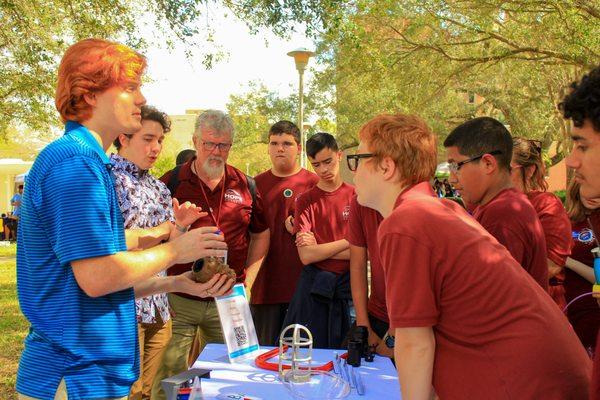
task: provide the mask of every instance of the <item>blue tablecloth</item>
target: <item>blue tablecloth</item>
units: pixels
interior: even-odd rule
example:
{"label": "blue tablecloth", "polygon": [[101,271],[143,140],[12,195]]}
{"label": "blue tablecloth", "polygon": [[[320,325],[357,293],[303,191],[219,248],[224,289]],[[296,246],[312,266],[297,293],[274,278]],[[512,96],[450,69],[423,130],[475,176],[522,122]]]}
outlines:
{"label": "blue tablecloth", "polygon": [[[238,394],[250,399],[275,400],[286,400],[292,398],[284,386],[279,382],[277,372],[263,370],[256,367],[253,359],[233,364],[229,362],[225,345],[221,344],[208,344],[192,367],[212,370],[210,379],[202,381],[203,399],[228,399],[227,395]],[[378,400],[382,399],[389,400],[401,399],[397,373],[391,361],[387,358],[376,356],[374,362],[370,363],[362,362],[362,366],[357,369],[360,373],[365,387],[365,392],[363,396],[358,395],[355,389],[351,390],[350,395],[345,399],[356,400]],[[315,364],[322,364],[333,359],[333,350],[313,349],[313,359]],[[261,348],[261,353],[269,350],[272,348]],[[277,356],[270,360],[277,363]],[[229,399],[236,399],[232,395]],[[337,354],[342,354],[341,349]]]}

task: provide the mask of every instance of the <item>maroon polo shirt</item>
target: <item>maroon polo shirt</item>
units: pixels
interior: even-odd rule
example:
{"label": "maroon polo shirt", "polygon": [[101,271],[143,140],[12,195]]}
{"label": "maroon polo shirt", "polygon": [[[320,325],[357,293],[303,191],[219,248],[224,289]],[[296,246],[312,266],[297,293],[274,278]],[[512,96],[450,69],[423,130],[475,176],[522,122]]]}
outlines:
{"label": "maroon polo shirt", "polygon": [[[179,184],[173,197],[177,198],[180,204],[189,201],[210,214],[197,220],[190,228],[193,229],[204,226],[214,226],[217,216],[219,221],[218,227],[223,232],[225,240],[228,246],[228,265],[237,272],[237,282],[244,282],[246,263],[250,238],[250,232],[255,233],[263,232],[268,226],[264,212],[262,199],[257,189],[256,204],[252,205],[252,196],[249,190],[245,174],[232,166],[226,165],[225,169],[226,173],[216,187],[212,190],[191,171],[192,160],[180,166],[179,175]],[[168,275],[178,275],[191,269],[191,263],[173,265],[167,271]],[[169,182],[172,170],[160,178],[165,184]],[[203,300],[197,297],[181,293],[176,293],[184,297]],[[209,211],[212,207],[212,218]],[[204,188],[205,197],[201,188]]]}
{"label": "maroon polo shirt", "polygon": [[385,272],[387,303],[391,328],[431,327],[435,336],[435,358],[433,366],[433,386],[441,399],[585,399],[590,381],[591,362],[565,317],[547,294],[515,260],[504,247],[457,204],[451,201],[435,198],[427,181],[402,192],[396,201],[394,210],[381,224],[378,234],[381,261]]}
{"label": "maroon polo shirt", "polygon": [[368,301],[368,312],[380,320],[389,322],[385,299],[385,281],[379,255],[379,248],[377,238],[377,231],[383,218],[379,212],[370,208],[360,205],[357,201],[356,195],[351,202],[350,217],[346,238],[351,245],[367,249],[371,270],[371,290]]}
{"label": "maroon polo shirt", "polygon": [[478,206],[474,211],[473,215],[479,223],[503,245],[507,248],[516,261],[547,291],[548,285],[548,275],[546,246],[543,228],[535,210],[526,195],[512,188],[501,191],[491,200],[487,204]]}
{"label": "maroon polo shirt", "polygon": [[[551,193],[539,191],[533,191],[526,194],[536,211],[544,232],[547,252],[547,258],[560,267],[564,266],[567,258],[571,252],[571,224],[566,211],[562,203],[558,197]],[[549,287],[549,293],[562,310],[566,305],[565,296],[565,290],[562,284],[565,277],[564,270],[557,274],[552,281],[558,283]]]}
{"label": "maroon polo shirt", "polygon": [[318,181],[318,176],[302,168],[297,174],[285,177],[277,177],[269,170],[255,176],[257,187],[262,196],[265,206],[265,213],[270,231],[270,248],[253,285],[251,300],[251,304],[268,304],[289,303],[294,293],[299,276],[303,266],[299,258],[293,235],[288,232],[284,224],[285,219],[294,215],[295,202],[299,195],[312,188]]}
{"label": "maroon polo shirt", "polygon": [[[312,232],[318,245],[344,239],[347,231],[352,199],[354,195],[354,186],[344,183],[340,187],[332,192],[325,191],[316,186],[300,196],[296,202],[295,219],[295,229],[299,232]],[[349,270],[349,260],[328,259],[314,263],[320,269],[338,274],[343,274]]]}
{"label": "maroon polo shirt", "polygon": [[536,212],[541,223],[546,241],[547,257],[549,259],[559,266],[564,266],[567,258],[570,255],[572,243],[571,238],[571,224],[566,211],[562,203],[558,197],[551,193],[538,191],[534,191],[527,194],[528,197]]}

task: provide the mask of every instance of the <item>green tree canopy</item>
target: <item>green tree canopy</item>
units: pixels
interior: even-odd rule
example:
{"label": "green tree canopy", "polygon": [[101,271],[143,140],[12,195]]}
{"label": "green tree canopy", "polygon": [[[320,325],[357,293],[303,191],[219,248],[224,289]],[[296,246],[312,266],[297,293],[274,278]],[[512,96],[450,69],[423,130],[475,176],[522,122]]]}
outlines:
{"label": "green tree canopy", "polygon": [[23,125],[36,130],[42,130],[52,124],[58,124],[58,116],[53,107],[56,67],[65,49],[77,40],[89,37],[96,37],[119,40],[143,52],[147,43],[141,36],[139,27],[148,23],[154,24],[158,37],[168,45],[177,41],[186,44],[189,54],[193,48],[209,48],[204,55],[204,64],[210,67],[219,53],[210,43],[213,35],[210,25],[210,7],[223,7],[248,24],[255,31],[262,27],[268,27],[281,36],[286,36],[299,22],[309,32],[325,29],[336,21],[333,17],[341,0],[312,0],[308,2],[276,2],[261,0],[248,0],[211,2],[199,0],[157,0],[153,1],[83,0],[64,1],[60,0],[7,0],[0,3],[0,24],[3,28],[0,40],[0,137],[5,135],[8,127],[12,125]]}
{"label": "green tree canopy", "polygon": [[[259,82],[250,82],[245,92],[231,96],[227,105],[227,111],[233,118],[236,131],[234,145],[231,151],[228,162],[244,171],[248,170],[251,175],[255,175],[271,167],[267,151],[268,131],[275,122],[282,120],[288,120],[297,124],[298,106],[298,95],[294,94],[287,96],[282,96]],[[307,135],[322,130],[331,132],[335,130],[335,125],[325,116],[316,97],[309,92],[305,96],[305,120],[312,120],[317,121],[306,131]]]}
{"label": "green tree canopy", "polygon": [[317,79],[321,90],[336,90],[335,100],[332,104],[340,133],[349,144],[356,140],[356,133],[363,122],[380,112],[411,112],[424,116],[442,137],[454,126],[468,118],[479,115],[491,115],[510,125],[513,135],[541,138],[547,146],[553,140],[564,142],[568,128],[556,110],[556,105],[569,83],[600,60],[600,11],[597,3],[584,0],[403,0],[358,1],[337,29],[327,31],[320,46],[321,61],[330,65]]}

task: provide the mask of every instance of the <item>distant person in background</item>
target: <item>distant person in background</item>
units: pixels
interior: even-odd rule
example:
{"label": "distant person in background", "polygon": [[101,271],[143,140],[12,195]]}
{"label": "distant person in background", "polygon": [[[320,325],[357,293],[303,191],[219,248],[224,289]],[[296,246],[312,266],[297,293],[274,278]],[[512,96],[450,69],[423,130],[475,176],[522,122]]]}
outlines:
{"label": "distant person in background", "polygon": [[196,157],[196,151],[193,149],[185,149],[178,153],[178,154],[176,158],[176,165],[180,165],[185,163]]}
{"label": "distant person in background", "polygon": [[18,222],[20,217],[21,211],[21,204],[24,187],[22,184],[18,186],[18,190],[15,194],[11,199],[11,205],[13,208],[12,214],[10,217],[11,221],[10,222],[11,236],[12,240],[16,240],[18,231]]}
{"label": "distant person in background", "polygon": [[[597,239],[590,223],[590,216],[600,213],[600,202],[582,198],[580,194],[580,185],[573,179],[569,185],[567,192],[566,208],[571,222],[573,248],[570,256],[566,259],[564,284],[565,296],[566,301],[569,302],[581,295],[589,293],[595,281],[593,266],[593,257],[591,250],[597,246]],[[591,357],[595,354],[596,339],[600,326],[600,309],[595,299],[591,297],[584,297],[571,304],[567,311],[568,318],[576,333]]]}
{"label": "distant person in background", "polygon": [[555,195],[546,191],[548,187],[545,177],[545,168],[542,156],[541,142],[518,137],[513,139],[513,154],[511,164],[511,178],[514,188],[527,195],[536,212],[541,223],[546,241],[546,246],[549,282],[549,293],[562,310],[566,305],[563,284],[565,275],[563,269],[567,258],[571,252],[571,224],[565,208],[559,198]]}
{"label": "distant person in background", "polygon": [[8,218],[7,214],[3,213],[1,215],[2,221],[1,219],[2,225],[0,231],[0,239],[4,241],[4,240],[8,240],[8,239],[10,235],[8,224]]}
{"label": "distant person in background", "polygon": [[444,197],[444,190],[442,182],[436,177],[435,176],[433,187],[435,192],[438,197]]}
{"label": "distant person in background", "polygon": [[11,205],[13,208],[12,216],[15,217],[19,218],[21,211],[21,203],[24,187],[22,184],[18,186],[18,191],[11,199]]}
{"label": "distant person in background", "polygon": [[444,197],[455,197],[455,195],[454,190],[452,186],[448,181],[447,179],[444,179],[443,183],[444,191],[445,194]]}

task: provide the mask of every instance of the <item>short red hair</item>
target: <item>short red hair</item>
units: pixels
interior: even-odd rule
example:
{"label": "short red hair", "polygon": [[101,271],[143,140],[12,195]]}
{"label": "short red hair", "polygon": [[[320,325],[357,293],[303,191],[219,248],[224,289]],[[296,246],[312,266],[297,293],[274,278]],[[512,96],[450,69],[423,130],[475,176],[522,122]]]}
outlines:
{"label": "short red hair", "polygon": [[100,93],[114,86],[139,81],[147,65],[145,57],[127,46],[118,43],[100,39],[86,39],[76,43],[67,49],[61,61],[58,71],[58,79],[55,100],[56,107],[64,121],[71,120],[81,122],[89,119],[92,115],[91,106],[85,101],[84,96],[88,94]]}
{"label": "short red hair", "polygon": [[415,115],[395,114],[397,115],[380,114],[369,121],[362,126],[359,133],[360,140],[364,142],[375,156],[373,160],[380,161],[385,157],[390,157],[395,163],[399,170],[401,183],[411,185],[430,180],[435,173],[437,162],[437,145],[435,136],[424,120]]}

